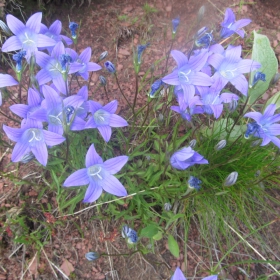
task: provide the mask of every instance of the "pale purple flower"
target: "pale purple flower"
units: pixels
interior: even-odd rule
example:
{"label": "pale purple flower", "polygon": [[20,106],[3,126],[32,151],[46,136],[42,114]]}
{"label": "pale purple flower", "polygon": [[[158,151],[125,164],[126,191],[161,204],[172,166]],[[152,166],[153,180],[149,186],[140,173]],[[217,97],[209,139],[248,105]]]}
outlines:
{"label": "pale purple flower", "polygon": [[100,196],[103,190],[111,194],[118,196],[126,196],[127,192],[125,188],[117,178],[112,176],[122,169],[122,167],[126,164],[128,160],[128,156],[120,156],[107,160],[103,162],[102,158],[98,155],[95,149],[94,144],[92,144],[89,149],[86,155],[85,164],[86,168],[80,169],[76,171],[68,177],[65,181],[63,185],[65,187],[88,185],[88,186],[83,202],[90,203],[96,201]]}
{"label": "pale purple flower", "polygon": [[189,58],[181,52],[176,50],[171,51],[171,54],[175,60],[177,64],[177,68],[170,74],[169,74],[162,79],[163,82],[170,85],[181,86],[184,92],[185,100],[187,100],[189,96],[194,96],[195,90],[195,86],[210,86],[213,82],[211,77],[204,73],[200,72],[200,71],[206,64],[208,58],[208,54],[207,50],[203,49],[196,55]]}
{"label": "pale purple flower", "polygon": [[31,118],[33,113],[40,108],[41,103],[42,99],[40,94],[38,91],[31,88],[29,88],[28,91],[28,105],[22,104],[15,104],[11,106],[10,105],[10,110],[17,115],[24,119]]}
{"label": "pale purple flower", "polygon": [[[51,24],[49,28],[45,25],[41,23],[40,27],[40,31],[39,33],[47,36],[51,38],[57,42],[55,43],[62,42],[60,41],[67,43],[65,44],[70,45],[74,42],[68,37],[60,34],[62,29],[62,25],[61,21],[57,20]],[[50,54],[53,48],[54,47],[49,47],[47,48],[49,52]],[[40,48],[43,49],[45,48]]]}
{"label": "pale purple flower", "polygon": [[224,53],[225,54],[215,53],[209,57],[208,62],[210,64],[217,70],[212,78],[217,79],[219,76],[222,80],[222,88],[229,82],[237,88],[243,95],[247,96],[248,88],[248,82],[243,74],[248,73],[257,69],[261,67],[261,64],[257,62],[250,59],[241,59],[241,52],[242,50],[240,45],[235,47],[229,46]]}
{"label": "pale purple flower", "polygon": [[4,87],[17,85],[18,83],[11,75],[7,74],[0,74],[0,88],[4,88]]}
{"label": "pale purple flower", "polygon": [[99,131],[104,140],[107,142],[110,140],[112,131],[111,127],[123,127],[128,125],[127,121],[121,117],[113,113],[115,113],[116,112],[118,104],[117,100],[114,100],[104,106],[97,102],[89,100],[89,111],[90,111],[92,115],[88,121],[85,126],[85,128],[97,128]]}
{"label": "pale purple flower", "polygon": [[[180,268],[178,267],[177,267],[173,275],[170,280],[187,280],[187,279],[184,275]],[[218,280],[218,276],[216,275],[210,275],[212,276],[205,277],[200,280]]]}
{"label": "pale purple flower", "polygon": [[222,80],[218,76],[214,83],[211,87],[198,87],[198,91],[200,92],[204,112],[210,115],[212,115],[213,114],[216,119],[218,119],[222,113],[223,109],[223,103],[231,103],[233,99],[234,100],[238,101],[239,97],[237,95],[230,93],[220,93],[223,88]]}
{"label": "pale purple flower", "polygon": [[53,49],[50,56],[42,52],[36,52],[36,62],[42,69],[37,73],[36,77],[40,86],[52,80],[55,86],[59,91],[65,95],[67,94],[67,82],[65,79],[65,75],[69,74],[74,73],[80,70],[84,66],[81,64],[76,62],[70,63],[70,60],[66,65],[62,65],[62,55],[68,55],[71,57],[72,52],[67,48],[65,48],[62,42],[58,42]]}
{"label": "pale purple flower", "polygon": [[92,62],[90,62],[92,52],[90,47],[87,47],[87,48],[83,50],[81,54],[78,57],[77,53],[72,50],[71,55],[74,61],[81,64],[81,68],[74,74],[82,76],[85,80],[88,80],[89,76],[89,71],[97,71],[101,69],[102,69],[102,67],[96,63]]}
{"label": "pale purple flower", "polygon": [[220,33],[220,37],[222,38],[226,38],[231,36],[232,34],[236,33],[241,37],[243,38],[244,36],[244,31],[241,29],[250,23],[252,21],[249,19],[242,19],[237,21],[235,20],[235,16],[232,10],[233,9],[227,8],[225,13],[225,17],[222,23],[221,24],[222,28]]}
{"label": "pale purple flower", "polygon": [[22,122],[21,128],[12,128],[4,125],[3,129],[10,140],[17,142],[13,150],[11,158],[12,162],[18,162],[22,160],[28,153],[32,152],[36,158],[42,165],[47,166],[48,154],[47,146],[51,147],[60,144],[66,139],[59,134],[44,130],[43,129],[43,125],[37,121],[29,119],[25,122]]}
{"label": "pale purple flower", "polygon": [[32,15],[27,21],[25,25],[19,20],[15,17],[9,14],[6,18],[8,26],[15,36],[8,38],[5,42],[2,47],[2,52],[9,52],[19,50],[23,50],[27,51],[26,58],[28,62],[32,53],[38,50],[38,47],[50,47],[55,45],[56,41],[49,37],[39,33],[41,24],[42,15],[41,11]]}
{"label": "pale purple flower", "polygon": [[208,164],[208,161],[201,155],[195,151],[190,147],[184,147],[173,154],[170,159],[170,163],[172,167],[180,170],[184,170],[191,166],[192,166],[195,164]]}
{"label": "pale purple flower", "polygon": [[246,132],[245,133],[245,138],[247,138],[251,135],[254,135],[255,137],[262,138],[262,142],[261,146],[264,146],[271,142],[273,142],[276,146],[280,148],[280,141],[278,137],[275,137],[279,135],[280,135],[280,124],[275,123],[280,121],[280,114],[278,114],[274,115],[274,114],[276,110],[276,106],[275,104],[271,104],[267,106],[267,107],[263,114],[262,114],[258,112],[250,112],[244,115],[244,117],[248,117],[253,119],[256,121],[252,123],[248,123],[248,127]]}

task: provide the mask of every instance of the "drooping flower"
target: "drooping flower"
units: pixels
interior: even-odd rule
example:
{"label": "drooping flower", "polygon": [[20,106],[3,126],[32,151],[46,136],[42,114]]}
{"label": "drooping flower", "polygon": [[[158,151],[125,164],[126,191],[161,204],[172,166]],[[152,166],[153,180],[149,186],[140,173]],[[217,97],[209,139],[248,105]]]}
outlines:
{"label": "drooping flower", "polygon": [[244,36],[244,31],[241,29],[250,23],[252,21],[249,19],[242,19],[237,21],[235,20],[235,16],[232,10],[233,9],[227,8],[225,13],[225,17],[222,23],[221,24],[222,28],[220,33],[220,37],[222,38],[226,38],[231,36],[232,34],[236,33],[241,37],[243,38]]}
{"label": "drooping flower", "polygon": [[188,186],[189,188],[198,190],[202,187],[201,186],[202,181],[198,179],[198,178],[194,176],[190,176],[189,180],[188,181]]}
{"label": "drooping flower", "polygon": [[235,47],[229,45],[227,49],[223,54],[217,53],[212,54],[208,59],[208,63],[212,65],[216,70],[216,71],[213,77],[214,79],[221,78],[222,80],[222,88],[229,82],[244,95],[247,96],[248,88],[248,82],[243,74],[248,73],[257,69],[261,67],[261,64],[257,62],[250,59],[241,59],[241,53],[242,49],[240,45]]}
{"label": "drooping flower", "polygon": [[87,47],[87,48],[83,50],[81,54],[78,56],[76,52],[72,50],[71,55],[74,62],[79,63],[81,64],[81,68],[74,74],[81,76],[86,80],[88,80],[89,76],[89,73],[87,72],[96,71],[97,71],[103,68],[102,67],[96,63],[92,62],[90,62],[92,52],[90,47]]}
{"label": "drooping flower", "polygon": [[38,47],[50,47],[55,45],[56,41],[49,37],[39,33],[41,24],[42,15],[41,11],[32,15],[27,21],[25,26],[20,20],[10,14],[6,16],[7,24],[12,32],[16,35],[9,38],[5,41],[2,47],[2,52],[7,52],[19,50],[23,50],[26,51],[26,58],[28,62],[32,53],[38,50]]}
{"label": "drooping flower", "polygon": [[85,254],[85,258],[90,261],[93,261],[98,259],[99,257],[99,253],[95,252],[89,252]]}
{"label": "drooping flower", "polygon": [[109,73],[115,73],[116,71],[115,67],[113,63],[109,61],[106,61],[104,64],[104,65],[106,69]]}
{"label": "drooping flower", "polygon": [[47,165],[48,155],[47,146],[54,146],[62,143],[65,139],[64,137],[56,133],[49,131],[43,130],[43,126],[40,122],[33,120],[29,119],[25,122],[22,122],[21,128],[12,128],[4,125],[3,129],[10,140],[17,142],[13,150],[11,160],[14,162],[18,162],[22,160],[28,153],[32,152],[36,158],[41,164],[45,166]]}
{"label": "drooping flower", "polygon": [[235,184],[237,180],[238,176],[238,172],[232,172],[232,174],[231,172],[225,180],[224,185],[225,186],[231,186]]}
{"label": "drooping flower", "polygon": [[65,187],[88,185],[88,186],[83,202],[89,203],[93,202],[99,198],[103,190],[111,194],[118,196],[123,196],[127,195],[127,191],[121,183],[117,178],[112,175],[116,174],[126,164],[128,160],[128,156],[120,156],[107,160],[103,162],[102,158],[98,155],[95,149],[94,144],[92,144],[87,152],[86,157],[85,164],[86,168],[80,169],[76,171],[68,177],[65,181],[63,185]]}
{"label": "drooping flower", "polygon": [[110,140],[112,131],[111,127],[123,127],[128,125],[127,121],[121,117],[113,113],[115,113],[116,112],[118,104],[117,100],[114,100],[104,106],[97,102],[90,100],[89,103],[89,111],[90,111],[92,115],[90,119],[86,122],[85,128],[97,128],[99,131],[104,140],[107,142]]}
{"label": "drooping flower", "polygon": [[208,57],[208,50],[203,49],[196,55],[189,58],[181,52],[176,50],[171,51],[171,55],[175,60],[177,64],[177,68],[170,74],[169,74],[162,79],[164,83],[177,86],[180,85],[184,92],[185,100],[188,100],[188,96],[194,96],[195,92],[195,86],[210,86],[213,82],[211,77],[204,73],[200,72],[200,71],[206,64]]}
{"label": "drooping flower", "polygon": [[181,18],[177,17],[173,19],[172,20],[172,33],[175,34],[176,34],[178,27],[180,23],[180,19]]}
{"label": "drooping flower", "polygon": [[173,154],[170,159],[170,163],[172,167],[180,170],[184,170],[191,166],[192,166],[195,164],[208,164],[208,162],[203,156],[196,152],[190,147],[184,147]]}
{"label": "drooping flower", "polygon": [[33,113],[40,108],[40,107],[42,100],[40,93],[38,91],[31,88],[29,88],[28,91],[28,105],[22,104],[15,104],[11,106],[10,105],[10,110],[17,115],[24,119],[31,118]]}
{"label": "drooping flower", "polygon": [[[55,20],[50,26],[49,28],[45,25],[41,23],[40,30],[40,32],[39,33],[47,36],[51,38],[57,42],[55,43],[62,42],[60,41],[67,43],[65,44],[70,45],[74,42],[68,37],[60,34],[62,29],[62,25],[61,21],[57,20]],[[48,51],[50,54],[53,48],[54,47],[48,47]],[[40,48],[43,49],[45,48]]]}
{"label": "drooping flower", "polygon": [[244,117],[248,117],[253,119],[256,121],[252,123],[248,123],[247,127],[247,131],[245,133],[245,138],[247,138],[251,135],[256,136],[254,137],[262,138],[262,142],[261,146],[265,146],[266,145],[272,141],[276,146],[280,148],[280,141],[278,137],[275,137],[279,135],[280,135],[280,124],[275,123],[280,121],[280,114],[278,114],[274,115],[274,114],[276,110],[276,106],[275,104],[271,104],[267,106],[267,107],[263,114],[262,114],[258,112],[250,112],[244,115]]}
{"label": "drooping flower", "polygon": [[126,225],[124,227],[123,225],[122,232],[122,237],[126,239],[129,244],[133,244],[137,243],[138,239],[138,236],[136,231],[130,228]]}

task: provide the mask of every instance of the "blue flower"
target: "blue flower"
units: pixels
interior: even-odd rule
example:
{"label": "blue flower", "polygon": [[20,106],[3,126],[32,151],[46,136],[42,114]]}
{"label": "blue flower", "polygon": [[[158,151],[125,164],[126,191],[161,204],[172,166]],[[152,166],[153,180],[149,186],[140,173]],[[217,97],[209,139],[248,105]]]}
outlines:
{"label": "blue flower", "polygon": [[49,131],[43,130],[43,125],[37,121],[29,119],[24,123],[22,123],[21,129],[13,128],[4,125],[3,129],[10,140],[17,142],[13,150],[11,158],[12,162],[18,162],[25,158],[26,155],[32,152],[36,158],[41,164],[45,166],[47,165],[48,155],[47,146],[54,146],[62,143],[65,139],[64,137],[56,133]]}
{"label": "blue flower", "polygon": [[150,92],[149,93],[149,97],[153,98],[155,93],[157,92],[163,83],[161,79],[159,79],[155,81],[151,86]]}
{"label": "blue flower", "polygon": [[99,131],[104,140],[107,142],[110,140],[112,131],[111,127],[123,127],[128,125],[127,121],[121,117],[115,114],[113,113],[115,113],[117,109],[118,103],[116,100],[111,101],[111,102],[104,106],[97,102],[90,100],[89,103],[89,111],[90,111],[92,115],[87,122],[85,126],[85,128],[97,128]]}
{"label": "blue flower", "polygon": [[86,259],[90,261],[93,261],[98,259],[99,258],[99,254],[96,252],[89,252],[85,254]]}
{"label": "blue flower", "polygon": [[206,31],[209,29],[206,27],[202,27],[197,33],[195,37],[195,45],[198,47],[209,47],[210,45],[214,40],[213,36],[212,31],[208,33]]}
{"label": "blue flower", "polygon": [[172,27],[173,27],[172,32],[174,35],[177,31],[177,27],[178,28],[180,22],[180,18],[179,17],[175,17],[177,18],[172,19]]}
{"label": "blue flower", "polygon": [[127,241],[129,244],[133,244],[137,243],[138,239],[138,236],[136,231],[130,228],[126,225],[124,227],[123,225],[122,232],[122,237],[127,239]]}
{"label": "blue flower", "polygon": [[86,168],[80,169],[76,171],[68,177],[65,181],[63,185],[65,187],[88,185],[88,186],[83,202],[90,203],[96,201],[101,195],[103,190],[114,195],[119,196],[126,196],[127,192],[125,188],[117,178],[112,175],[116,174],[126,164],[128,160],[128,156],[120,156],[106,160],[107,161],[103,162],[102,158],[98,155],[95,149],[94,144],[92,144],[89,149],[86,155],[85,164]]}
{"label": "blue flower", "polygon": [[199,190],[201,187],[201,183],[203,182],[196,177],[192,176],[191,175],[188,181],[188,184],[189,188],[193,188],[197,190]]}
{"label": "blue flower", "polygon": [[262,138],[262,142],[261,146],[266,146],[269,142],[273,142],[276,146],[280,148],[280,141],[278,137],[275,137],[279,135],[280,135],[280,124],[275,123],[280,121],[280,114],[278,114],[274,115],[274,114],[276,110],[276,106],[275,104],[271,104],[267,106],[267,107],[263,114],[262,114],[258,112],[251,112],[244,115],[244,117],[248,117],[253,119],[256,121],[252,123],[248,123],[247,127],[247,131],[245,133],[245,138],[249,138],[249,135],[254,135],[255,137]]}
{"label": "blue flower", "polygon": [[[173,275],[170,280],[187,280],[183,273],[179,267],[177,267]],[[202,280],[218,280],[218,276],[216,275],[212,275],[201,279]]]}
{"label": "blue flower", "polygon": [[25,50],[21,50],[23,51],[20,51],[17,53],[13,55],[13,59],[16,63],[16,70],[17,72],[21,72],[22,68],[22,60],[25,56],[26,55],[26,51]]}
{"label": "blue flower", "polygon": [[151,44],[148,43],[144,45],[138,45],[137,48],[137,63],[140,64],[141,64],[141,60],[142,54],[146,48]]}
{"label": "blue flower", "polygon": [[231,36],[232,34],[236,33],[241,37],[243,38],[244,36],[244,31],[241,29],[250,23],[252,21],[249,19],[242,19],[237,21],[235,20],[235,16],[233,12],[230,8],[227,8],[225,13],[225,17],[223,22],[221,24],[222,28],[220,33],[220,37],[222,38],[226,38]]}
{"label": "blue flower", "polygon": [[113,63],[109,61],[106,61],[104,64],[104,65],[106,69],[109,73],[115,73],[116,71],[115,67]]}
{"label": "blue flower", "polygon": [[68,70],[66,68],[69,62],[70,64],[73,61],[70,55],[68,54],[61,54],[59,58],[59,60],[61,65],[62,71],[61,69],[62,73],[64,73]]}
{"label": "blue flower", "polygon": [[265,83],[266,79],[266,75],[264,73],[260,72],[256,72],[253,78],[253,81],[251,86],[250,84],[250,89],[252,86],[253,88],[255,84],[260,80],[264,81]]}
{"label": "blue flower", "polygon": [[26,58],[28,62],[32,53],[37,51],[39,47],[50,47],[55,45],[56,41],[43,34],[39,34],[41,23],[42,15],[41,11],[32,15],[27,21],[25,26],[20,20],[10,14],[6,16],[7,24],[10,29],[15,35],[11,37],[6,40],[2,47],[2,51],[7,52],[19,50],[23,50],[26,51]]}
{"label": "blue flower", "polygon": [[203,156],[196,152],[190,147],[184,147],[173,154],[170,159],[170,163],[172,167],[180,170],[184,170],[191,166],[192,166],[195,164],[208,164],[208,162]]}
{"label": "blue flower", "polygon": [[76,39],[77,37],[76,31],[79,25],[78,24],[74,22],[70,22],[69,24],[69,28],[71,32],[71,35],[73,39]]}

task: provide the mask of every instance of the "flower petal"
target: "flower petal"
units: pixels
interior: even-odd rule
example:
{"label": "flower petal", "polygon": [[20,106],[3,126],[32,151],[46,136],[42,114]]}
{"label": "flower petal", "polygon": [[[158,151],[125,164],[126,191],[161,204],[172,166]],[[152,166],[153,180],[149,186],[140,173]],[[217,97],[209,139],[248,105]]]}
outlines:
{"label": "flower petal", "polygon": [[85,196],[83,202],[86,203],[90,203],[96,201],[101,195],[103,190],[102,187],[97,184],[93,182],[90,182],[90,183],[85,194]]}
{"label": "flower petal", "polygon": [[109,141],[111,137],[112,131],[111,127],[109,125],[107,126],[98,126],[97,128],[99,131],[104,140],[107,142]]}
{"label": "flower petal", "polygon": [[102,105],[100,103],[90,100],[89,103],[90,112],[93,114],[98,110],[102,108]]}
{"label": "flower petal", "polygon": [[40,12],[36,12],[38,13],[33,14],[28,20],[26,23],[26,26],[34,32],[37,33],[39,33],[41,27],[42,13]]}
{"label": "flower petal", "polygon": [[64,187],[68,187],[77,186],[87,185],[90,182],[89,177],[87,173],[87,168],[82,168],[84,169],[80,169],[71,174],[65,181],[63,184]]}
{"label": "flower petal", "polygon": [[54,34],[59,35],[61,33],[62,25],[61,21],[57,20],[53,22],[49,28],[49,31]]}
{"label": "flower petal", "polygon": [[15,142],[21,141],[20,140],[23,133],[23,129],[14,128],[4,125],[3,124],[3,129],[4,131],[8,137],[10,139]]}
{"label": "flower petal", "polygon": [[67,85],[62,76],[61,74],[60,76],[57,76],[54,80],[53,78],[53,82],[55,86],[58,90],[60,92],[65,95],[67,94]]}
{"label": "flower petal", "polygon": [[44,130],[43,131],[45,142],[48,146],[53,146],[58,145],[65,141],[65,138],[62,136],[53,132]]}
{"label": "flower petal", "polygon": [[235,78],[230,80],[231,84],[233,84],[237,90],[238,89],[243,95],[247,96],[248,88],[248,82],[245,77],[244,75],[240,75],[236,77]]}
{"label": "flower petal", "polygon": [[225,59],[223,55],[216,53],[212,55],[208,58],[208,63],[214,67],[216,69],[218,69],[222,63],[224,59]]}
{"label": "flower petal", "polygon": [[279,138],[278,138],[274,136],[273,136],[270,138],[273,143],[279,148],[280,148],[280,142]]}
{"label": "flower petal", "polygon": [[11,36],[13,37],[8,38],[4,43],[2,47],[2,52],[7,52],[14,51],[18,50],[22,48],[22,44],[19,39],[15,36]]}
{"label": "flower petal", "polygon": [[128,156],[117,156],[119,157],[112,158],[104,162],[104,166],[108,172],[112,175],[115,174],[121,170],[122,168],[127,162],[129,158]]}
{"label": "flower petal", "polygon": [[43,142],[39,142],[35,145],[30,147],[32,152],[38,161],[39,162],[44,166],[48,165],[47,164],[48,156],[48,151],[45,143]]}
{"label": "flower petal", "polygon": [[250,59],[242,59],[238,64],[238,71],[241,73],[248,73],[253,71],[261,67],[261,64],[257,62]]}
{"label": "flower petal", "polygon": [[179,77],[178,74],[178,70],[174,70],[173,72],[165,76],[162,80],[164,83],[171,85],[180,85]]}
{"label": "flower petal", "polygon": [[89,149],[86,155],[86,157],[85,164],[87,168],[96,164],[102,164],[103,162],[102,158],[99,156],[95,149],[94,144],[92,144]]}
{"label": "flower petal", "polygon": [[109,125],[112,127],[121,127],[128,126],[128,124],[126,120],[119,116],[115,114],[112,114],[110,117],[110,121]]}
{"label": "flower petal", "polygon": [[172,50],[170,54],[171,54],[175,61],[176,61],[178,68],[180,68],[186,64],[188,64],[188,59],[186,55],[180,51],[176,50]]}
{"label": "flower petal", "polygon": [[96,63],[90,62],[89,62],[87,66],[88,66],[88,71],[97,71],[101,69],[102,69],[102,67]]}
{"label": "flower petal", "polygon": [[13,162],[17,162],[21,160],[24,155],[30,151],[29,144],[30,143],[22,141],[24,142],[19,141],[21,142],[17,142],[13,150],[12,154],[11,159]]}
{"label": "flower petal", "polygon": [[241,53],[242,49],[240,44],[239,46],[227,48],[226,52],[225,50],[225,55],[227,59],[228,63],[235,63],[240,61],[241,59]]}
{"label": "flower petal", "polygon": [[36,51],[35,53],[36,57],[36,63],[42,68],[44,68],[48,63],[51,58],[50,56],[45,53],[40,51]]}
{"label": "flower petal", "polygon": [[102,180],[100,184],[101,184],[102,188],[107,192],[114,195],[119,196],[126,196],[127,194],[127,192],[125,188],[117,178],[111,175],[108,175]]}
{"label": "flower petal", "polygon": [[6,18],[7,24],[10,30],[16,35],[17,35],[21,34],[24,29],[26,28],[24,24],[18,19],[17,18],[10,14],[8,14]]}
{"label": "flower petal", "polygon": [[254,119],[257,123],[259,123],[261,118],[262,118],[262,114],[258,112],[251,112],[247,113],[243,116],[246,117]]}
{"label": "flower petal", "polygon": [[194,85],[205,86],[209,86],[213,84],[213,79],[206,74],[201,72],[198,72],[194,74],[191,80],[192,84]]}
{"label": "flower petal", "polygon": [[22,118],[27,118],[27,112],[29,111],[30,107],[30,106],[23,104],[15,104],[9,107],[12,112],[17,115],[21,117]]}
{"label": "flower petal", "polygon": [[41,97],[39,92],[31,88],[29,88],[28,91],[28,103],[29,105],[35,107],[33,106],[37,106],[41,104]]}
{"label": "flower petal", "polygon": [[52,78],[51,77],[48,71],[44,69],[42,69],[37,73],[36,78],[40,86],[41,85],[42,85],[50,81],[51,81]]}
{"label": "flower petal", "polygon": [[116,100],[114,100],[104,106],[103,109],[111,114],[114,114],[116,112],[118,104],[118,101]]}
{"label": "flower petal", "polygon": [[208,50],[204,49],[202,49],[198,55],[192,56],[191,56],[189,61],[189,65],[191,69],[199,71],[200,70],[204,67],[207,61],[209,53],[208,54]]}
{"label": "flower petal", "polygon": [[92,54],[91,49],[92,48],[88,47],[87,48],[83,50],[79,57],[83,63],[87,63],[89,62],[91,58],[91,52]]}
{"label": "flower petal", "polygon": [[11,75],[5,74],[0,74],[0,88],[10,86],[17,85],[18,83]]}

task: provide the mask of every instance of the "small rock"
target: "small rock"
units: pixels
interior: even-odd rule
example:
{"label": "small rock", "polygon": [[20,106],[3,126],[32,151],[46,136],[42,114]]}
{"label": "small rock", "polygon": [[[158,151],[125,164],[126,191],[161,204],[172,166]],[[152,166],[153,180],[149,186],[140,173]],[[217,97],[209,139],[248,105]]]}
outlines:
{"label": "small rock", "polygon": [[123,65],[121,64],[120,63],[117,67],[117,71],[121,71],[123,69]]}
{"label": "small rock", "polygon": [[126,49],[119,49],[119,54],[126,56],[129,56],[130,54],[130,52]]}
{"label": "small rock", "polygon": [[172,10],[172,6],[170,5],[171,6],[167,6],[165,9],[167,12],[171,12]]}

